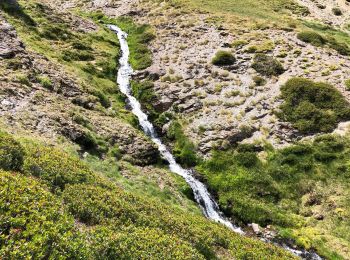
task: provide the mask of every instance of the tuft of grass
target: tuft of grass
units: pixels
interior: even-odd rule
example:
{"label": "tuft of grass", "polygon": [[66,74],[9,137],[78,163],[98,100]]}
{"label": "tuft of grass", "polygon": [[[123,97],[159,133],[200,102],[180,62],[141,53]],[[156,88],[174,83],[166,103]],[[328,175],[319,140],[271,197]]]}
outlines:
{"label": "tuft of grass", "polygon": [[345,81],[345,84],[346,90],[350,91],[350,79],[349,79]]}

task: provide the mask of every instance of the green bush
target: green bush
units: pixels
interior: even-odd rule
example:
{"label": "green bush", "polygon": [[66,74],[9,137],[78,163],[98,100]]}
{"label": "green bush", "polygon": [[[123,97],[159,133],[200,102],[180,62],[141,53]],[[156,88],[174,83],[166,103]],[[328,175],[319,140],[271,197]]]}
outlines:
{"label": "green bush", "polygon": [[350,79],[349,79],[345,81],[345,86],[347,91],[350,91]]}
{"label": "green bush", "polygon": [[232,53],[225,51],[218,51],[215,56],[212,60],[212,62],[214,65],[221,66],[232,65],[234,64],[236,60]]}
{"label": "green bush", "polygon": [[157,102],[158,98],[154,91],[154,85],[151,81],[145,80],[147,81],[132,81],[131,84],[132,91],[134,96],[137,98],[148,113],[150,118],[152,121],[156,121],[159,116],[159,112],[155,109],[154,104]]}
{"label": "green bush", "polygon": [[66,40],[72,37],[72,35],[65,27],[61,25],[47,24],[42,24],[42,28],[40,34],[40,36],[49,40]]}
{"label": "green bush", "polygon": [[93,92],[93,95],[96,96],[99,100],[99,101],[103,107],[108,108],[111,106],[111,102],[107,96],[101,91],[100,91],[97,90]]}
{"label": "green bush", "polygon": [[62,53],[62,58],[63,60],[68,62],[71,61],[92,61],[96,58],[94,56],[91,52],[84,50],[74,50],[76,51],[68,50],[63,50]]}
{"label": "green bush", "polygon": [[62,204],[58,199],[45,189],[45,186],[32,178],[27,178],[22,175],[0,171],[0,258],[5,259],[58,259],[64,257],[68,259],[89,259],[89,252],[84,237],[75,230],[73,218],[62,211]]}
{"label": "green bush", "polygon": [[27,155],[24,162],[23,170],[25,174],[31,175],[40,178],[52,187],[53,189],[58,188],[63,190],[67,184],[84,183],[93,183],[96,179],[94,173],[83,163],[77,158],[70,156],[65,153],[51,147],[30,144],[32,145],[27,145],[26,149]]}
{"label": "green bush", "polygon": [[194,144],[186,137],[182,129],[182,127],[180,123],[176,121],[175,121],[171,123],[171,124],[168,131],[167,136],[169,139],[175,141],[175,144],[173,149],[173,153],[176,158],[179,162],[185,166],[190,167],[195,166],[198,161],[198,159],[196,153],[196,148]]}
{"label": "green bush", "polygon": [[346,43],[342,43],[338,42],[335,38],[331,37],[326,38],[323,36],[315,32],[311,31],[304,31],[297,34],[298,39],[311,44],[318,47],[325,46],[327,46],[326,45],[335,50],[340,54],[345,56],[349,56],[350,54],[350,48]]}
{"label": "green bush", "polygon": [[283,119],[292,123],[297,129],[303,133],[328,132],[332,131],[340,120],[345,120],[350,118],[350,110],[349,103],[344,98],[339,91],[329,84],[323,83],[316,83],[310,80],[301,78],[291,78],[281,89],[281,96],[284,100],[284,102],[281,106],[282,113],[280,115]]}
{"label": "green bush", "polygon": [[122,232],[115,232],[108,228],[98,228],[92,235],[97,238],[93,241],[93,245],[96,249],[96,258],[101,259],[150,259],[206,259],[187,242],[181,240],[175,236],[165,233],[158,229],[142,228],[130,228]]}
{"label": "green bush", "polygon": [[327,42],[327,41],[324,37],[317,33],[312,31],[305,31],[298,33],[297,36],[298,39],[307,43],[310,43],[315,46],[322,46],[326,44]]}
{"label": "green bush", "polygon": [[336,8],[332,8],[332,10],[333,14],[337,16],[341,16],[343,14],[340,8],[334,7]]}
{"label": "green bush", "polygon": [[267,76],[277,76],[281,74],[285,71],[281,63],[277,60],[272,57],[265,54],[259,53],[255,55],[253,65],[252,63],[252,68],[253,68],[259,73],[262,75]]}
{"label": "green bush", "polygon": [[23,148],[20,143],[15,140],[12,136],[6,133],[0,131],[0,168],[4,170],[11,171],[19,171],[22,169],[24,158],[25,153]]}
{"label": "green bush", "polygon": [[335,50],[340,54],[345,56],[349,56],[350,54],[350,47],[345,43],[340,43],[334,38],[328,38],[328,43],[329,47]]}
{"label": "green bush", "polygon": [[254,76],[253,79],[253,80],[257,87],[258,86],[264,86],[266,84],[266,80],[262,77],[258,76]]}
{"label": "green bush", "polygon": [[51,79],[45,76],[40,76],[38,77],[37,78],[38,82],[45,88],[51,90],[53,90],[53,85],[51,80],[49,80]]}

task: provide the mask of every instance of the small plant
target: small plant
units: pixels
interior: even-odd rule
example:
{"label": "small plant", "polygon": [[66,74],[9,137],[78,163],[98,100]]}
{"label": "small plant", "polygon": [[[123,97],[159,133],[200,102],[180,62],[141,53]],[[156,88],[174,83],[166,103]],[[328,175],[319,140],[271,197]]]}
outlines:
{"label": "small plant", "polygon": [[212,62],[214,65],[221,66],[232,65],[234,64],[236,60],[232,53],[225,51],[218,51],[215,56],[212,60]]}
{"label": "small plant", "polygon": [[259,53],[255,55],[253,65],[252,63],[252,68],[253,68],[259,73],[262,75],[269,76],[277,76],[281,74],[285,71],[282,65],[279,61],[268,55]]}
{"label": "small plant", "polygon": [[6,133],[2,132],[0,132],[0,168],[4,170],[11,171],[20,171],[22,168],[25,153],[23,147],[10,135]]}
{"label": "small plant", "polygon": [[258,86],[264,86],[266,84],[266,80],[262,77],[258,76],[254,76],[253,79],[253,80],[257,87]]}
{"label": "small plant", "polygon": [[22,74],[19,74],[15,75],[15,80],[20,83],[27,86],[31,86],[31,83],[28,77],[28,75]]}
{"label": "small plant", "polygon": [[109,99],[103,92],[97,90],[93,92],[93,95],[97,97],[99,100],[99,101],[103,107],[108,108],[111,106],[111,101]]}
{"label": "small plant", "polygon": [[347,91],[350,91],[350,79],[349,79],[345,81],[345,86]]}
{"label": "small plant", "polygon": [[38,82],[45,88],[51,90],[53,90],[53,85],[51,81],[48,77],[44,76],[41,76],[37,78]]}
{"label": "small plant", "polygon": [[340,8],[336,7],[334,8],[332,8],[332,10],[333,14],[337,16],[341,16],[343,14]]}

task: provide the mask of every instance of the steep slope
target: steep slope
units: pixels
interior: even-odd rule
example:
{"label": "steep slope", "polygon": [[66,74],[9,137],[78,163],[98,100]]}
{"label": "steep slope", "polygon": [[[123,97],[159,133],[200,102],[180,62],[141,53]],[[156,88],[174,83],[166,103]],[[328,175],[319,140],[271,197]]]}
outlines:
{"label": "steep slope", "polygon": [[[10,169],[3,163],[0,168],[17,173],[1,172],[2,189],[4,193],[13,187],[5,199],[20,207],[20,211],[4,206],[2,223],[13,223],[0,229],[1,252],[6,258],[33,254],[38,257],[64,255],[68,258],[93,258],[214,259],[290,259],[291,255],[273,246],[239,236],[220,226],[205,220],[194,202],[191,190],[182,179],[170,173],[152,143],[142,132],[115,83],[119,50],[119,40],[105,25],[115,23],[129,33],[130,61],[136,71],[132,85],[133,91],[180,163],[187,167],[194,167],[196,176],[206,183],[225,213],[243,226],[254,223],[255,234],[247,227],[248,233],[274,239],[314,250],[327,259],[346,259],[350,258],[349,245],[348,129],[342,129],[343,139],[336,136],[313,136],[333,131],[339,122],[350,119],[349,107],[350,41],[347,15],[349,6],[346,2],[280,0],[260,2],[256,1],[138,0],[100,0],[96,1],[66,0],[41,0],[19,1],[6,0],[0,3],[0,103],[1,129],[14,134],[26,150],[23,168]],[[20,201],[37,196],[41,206],[28,207]],[[43,235],[38,234],[38,223],[46,218],[50,220]],[[4,159],[10,154],[7,143],[0,154]],[[28,245],[14,251],[27,240]],[[77,169],[71,169],[68,165],[77,165]],[[24,189],[25,195],[15,195]]]}
{"label": "steep slope", "polygon": [[198,213],[162,203],[159,199],[136,195],[126,191],[117,182],[93,171],[76,156],[37,142],[22,140],[20,144],[9,135],[2,132],[0,136],[0,167],[8,171],[0,170],[1,216],[0,256],[6,259],[30,258],[77,259],[210,259],[222,256],[226,258],[282,259],[294,259],[283,250],[259,241],[242,237],[221,225],[208,221]]}

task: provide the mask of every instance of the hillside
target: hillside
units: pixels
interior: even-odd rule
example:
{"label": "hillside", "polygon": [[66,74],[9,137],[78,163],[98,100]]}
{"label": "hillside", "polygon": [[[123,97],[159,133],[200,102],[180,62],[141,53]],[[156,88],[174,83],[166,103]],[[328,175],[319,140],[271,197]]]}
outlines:
{"label": "hillside", "polygon": [[[0,258],[5,259],[298,259],[286,248],[318,253],[324,259],[350,259],[350,202],[349,133],[350,109],[350,3],[343,1],[266,0],[263,4],[255,0],[241,1],[219,0],[102,0],[98,1],[66,0],[5,0],[0,3],[0,149]],[[129,98],[116,82],[119,68],[119,59],[124,53],[117,35],[107,25],[115,25],[128,34],[127,43],[130,50],[129,62],[134,71],[131,78],[130,92],[141,104],[161,141],[167,146],[179,164],[174,167],[153,135],[144,127]],[[178,176],[179,171],[203,182],[218,204],[220,217],[242,228],[246,235],[241,235],[210,219],[206,211],[207,206],[187,177]]]}

